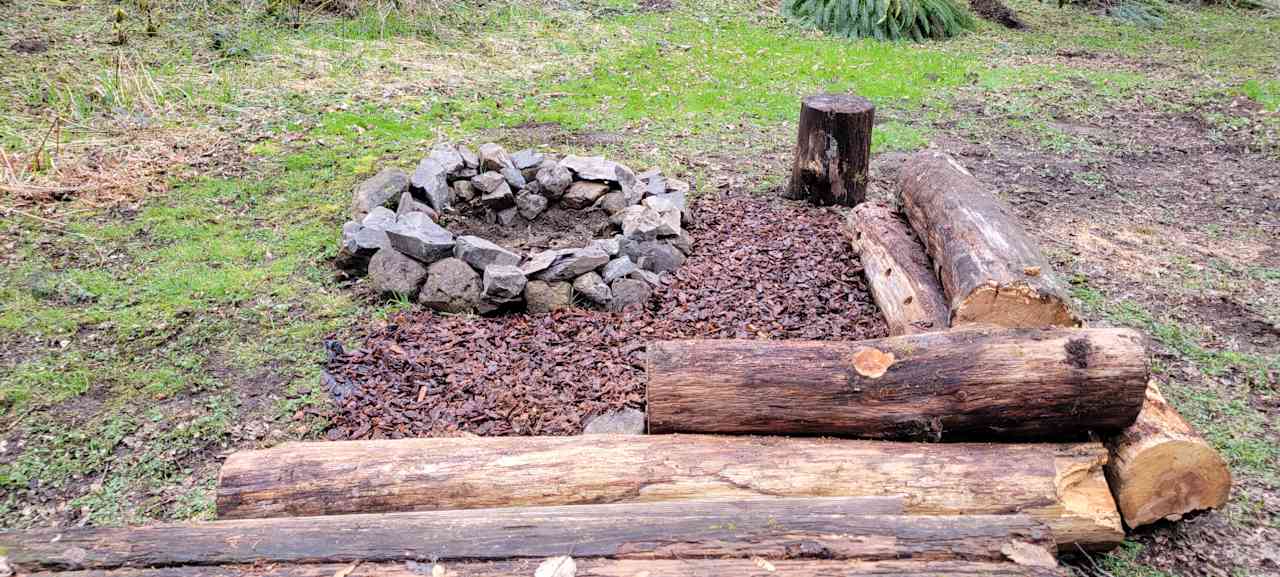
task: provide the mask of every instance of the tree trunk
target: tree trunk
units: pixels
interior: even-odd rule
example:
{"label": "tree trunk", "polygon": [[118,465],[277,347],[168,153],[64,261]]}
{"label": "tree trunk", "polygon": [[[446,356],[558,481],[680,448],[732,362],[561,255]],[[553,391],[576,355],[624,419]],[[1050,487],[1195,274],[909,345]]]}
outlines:
{"label": "tree trunk", "polygon": [[851,95],[820,94],[803,98],[798,129],[798,139],[791,178],[785,197],[793,199],[806,199],[815,204],[854,206],[865,201],[870,157],[870,148],[874,117],[874,105],[867,99]]}
{"label": "tree trunk", "polygon": [[1053,557],[1056,547],[1047,528],[1025,515],[899,516],[900,498],[776,498],[744,501],[691,501],[371,514],[304,518],[255,519],[141,527],[0,533],[0,547],[9,551],[9,563],[21,569],[98,569],[222,564],[432,560],[500,560],[572,554],[576,556],[642,559],[725,558],[800,558],[883,560],[906,558],[1004,561],[1009,547],[1038,547],[1042,556]]}
{"label": "tree trunk", "polygon": [[1112,456],[1106,470],[1110,485],[1124,520],[1129,527],[1135,528],[1164,519],[1176,521],[1189,512],[1220,507],[1226,503],[1232,482],[1231,475],[1223,458],[1165,400],[1154,381],[1149,384],[1142,410],[1134,424],[1107,442]]}
{"label": "tree trunk", "polygon": [[952,158],[938,151],[925,151],[912,156],[901,168],[900,185],[904,211],[928,250],[950,303],[951,325],[986,324],[1009,327],[1080,326],[1080,320],[1070,307],[1068,295],[1034,241],[1024,231],[1007,207]]}
{"label": "tree trunk", "polygon": [[862,204],[850,211],[846,223],[854,249],[858,252],[875,301],[886,319],[891,336],[945,330],[949,324],[949,312],[943,292],[923,247],[900,215],[883,205]]}
{"label": "tree trunk", "polygon": [[587,437],[445,438],[284,444],[273,449],[236,452],[223,465],[217,495],[218,515],[229,518],[626,502],[652,502],[706,498],[904,495],[905,513],[924,515],[1026,513],[1050,526],[1058,543],[1076,543],[1095,548],[1113,546],[1122,540],[1118,516],[1101,470],[1107,451],[1098,443],[1067,445],[1037,444],[1005,445],[971,444],[928,445],[823,439],[736,437],[683,435],[596,435]]}
{"label": "tree trunk", "polygon": [[689,432],[835,435],[879,439],[939,441],[945,439],[1083,439],[1089,432],[1114,433],[1133,423],[1140,409],[1149,371],[1142,336],[1129,329],[1002,329],[938,332],[857,342],[726,340],[659,341],[649,344],[647,359],[647,404],[649,433]]}
{"label": "tree trunk", "polygon": [[[875,561],[807,559],[772,560],[763,558],[737,559],[625,560],[575,557],[576,577],[637,577],[645,574],[654,577],[864,577],[1067,577],[1067,572],[1060,567],[1019,564],[1012,562],[990,562],[911,560]],[[126,568],[109,571],[77,571],[57,573],[34,573],[29,577],[264,577],[430,577],[438,574],[442,577],[532,577],[544,559],[520,559],[500,562],[433,562],[429,560],[392,563],[296,564],[265,567],[248,565],[192,566],[151,569]]]}

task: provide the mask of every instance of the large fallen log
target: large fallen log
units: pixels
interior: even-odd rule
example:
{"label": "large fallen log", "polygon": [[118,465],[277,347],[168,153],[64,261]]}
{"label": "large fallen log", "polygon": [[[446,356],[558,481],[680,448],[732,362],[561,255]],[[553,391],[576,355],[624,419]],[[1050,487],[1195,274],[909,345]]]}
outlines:
{"label": "large fallen log", "polygon": [[688,432],[713,433],[821,434],[897,440],[991,439],[1084,439],[1089,432],[1114,433],[1133,423],[1140,409],[1150,371],[1141,334],[1128,329],[1002,329],[937,332],[856,342],[803,341],[713,340],[660,341],[649,345],[646,357],[648,426],[651,433]]}
{"label": "large fallen log", "polygon": [[1149,384],[1142,410],[1134,424],[1106,442],[1112,454],[1106,473],[1124,521],[1129,527],[1134,528],[1164,519],[1176,521],[1189,512],[1220,507],[1226,503],[1232,482],[1230,471],[1221,455],[1165,401],[1155,381]]}
{"label": "large fallen log", "polygon": [[854,206],[865,200],[869,174],[870,151],[874,118],[874,105],[867,99],[853,95],[833,94],[820,94],[803,98],[799,121],[797,143],[790,182],[784,193],[785,198],[806,199],[815,204]]}
{"label": "large fallen log", "polygon": [[1058,543],[1077,543],[1094,548],[1112,547],[1123,539],[1119,518],[1101,470],[1108,454],[1101,444],[931,445],[823,439],[666,435],[596,435],[587,437],[453,438],[284,444],[273,449],[237,452],[224,463],[217,491],[217,511],[221,518],[327,515],[343,513],[659,501],[707,498],[900,495],[906,497],[905,514],[937,515],[1025,513],[1050,526]]}
{"label": "large fallen log", "polygon": [[904,212],[929,251],[949,301],[952,327],[973,323],[1012,327],[1080,326],[1080,320],[1070,307],[1068,294],[1036,244],[1009,212],[1008,208],[951,157],[939,151],[924,151],[909,158],[902,166],[899,179]]}
{"label": "large fallen log", "polygon": [[850,211],[845,224],[853,247],[859,254],[874,300],[887,321],[890,336],[945,330],[949,324],[949,310],[943,292],[923,247],[911,231],[910,225],[887,206],[864,203]]}
{"label": "large fallen log", "polygon": [[[794,560],[736,559],[626,560],[590,558],[573,558],[576,577],[780,577],[1067,577],[1066,571],[1060,567],[1031,565],[1014,563],[914,560],[877,561],[803,559]],[[547,560],[536,558],[497,562],[434,563],[429,560],[398,563],[369,563],[215,566],[190,566],[153,569],[121,569],[104,571],[40,572],[29,577],[361,577],[533,577],[538,567]]]}
{"label": "large fallen log", "polygon": [[308,518],[255,519],[141,527],[0,533],[0,550],[9,550],[9,563],[23,572],[41,569],[95,569],[260,563],[313,563],[362,561],[453,560],[496,560],[549,557],[571,553],[576,556],[641,559],[727,558],[804,558],[879,560],[914,558],[941,560],[1005,561],[1011,548],[1037,547],[1041,557],[1054,558],[1055,544],[1046,526],[1024,515],[900,516],[901,498],[836,497],[662,502],[349,515]]}

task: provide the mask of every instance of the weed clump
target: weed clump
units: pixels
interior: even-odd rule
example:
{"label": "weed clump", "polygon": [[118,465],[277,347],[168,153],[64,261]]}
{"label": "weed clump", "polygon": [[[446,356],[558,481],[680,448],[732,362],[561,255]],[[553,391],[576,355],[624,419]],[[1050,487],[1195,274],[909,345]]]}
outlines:
{"label": "weed clump", "polygon": [[791,19],[835,35],[853,38],[871,38],[879,40],[910,40],[919,41],[950,38],[974,27],[974,20],[967,10],[953,0],[783,0],[782,13]]}

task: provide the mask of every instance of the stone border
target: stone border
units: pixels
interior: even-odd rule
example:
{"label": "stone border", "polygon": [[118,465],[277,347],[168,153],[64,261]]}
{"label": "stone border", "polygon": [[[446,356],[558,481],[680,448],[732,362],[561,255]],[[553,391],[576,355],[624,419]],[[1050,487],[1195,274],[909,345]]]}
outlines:
{"label": "stone border", "polygon": [[[599,157],[568,156],[558,158],[528,149],[510,154],[498,144],[486,143],[476,153],[466,147],[439,142],[410,175],[397,168],[387,168],[355,187],[349,220],[343,227],[337,265],[354,276],[366,275],[378,294],[408,298],[439,311],[491,313],[502,309],[546,312],[571,306],[577,293],[591,306],[616,311],[646,301],[662,275],[682,265],[693,246],[685,227],[690,224],[687,182],[665,178],[657,168],[637,174],[625,165]],[[521,255],[478,236],[457,236],[435,222],[442,215],[466,206],[481,209],[489,222],[514,226],[535,220],[554,203],[567,210],[601,210],[609,215],[609,224],[587,246]]]}

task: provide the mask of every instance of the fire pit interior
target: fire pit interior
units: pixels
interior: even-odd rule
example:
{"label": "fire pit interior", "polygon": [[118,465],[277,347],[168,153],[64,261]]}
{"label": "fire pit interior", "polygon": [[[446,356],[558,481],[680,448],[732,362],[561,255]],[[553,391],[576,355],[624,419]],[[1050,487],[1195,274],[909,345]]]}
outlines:
{"label": "fire pit interior", "polygon": [[344,225],[337,264],[354,277],[367,274],[371,286],[380,294],[413,299],[424,305],[441,311],[490,313],[503,310],[547,312],[575,304],[617,311],[646,301],[662,276],[682,266],[693,245],[685,228],[691,221],[686,199],[690,185],[653,169],[638,174],[629,167],[604,158],[568,155],[562,158],[527,149],[510,154],[499,144],[483,144],[476,153],[464,146],[438,143],[411,174],[388,167],[355,188],[350,221]]}

